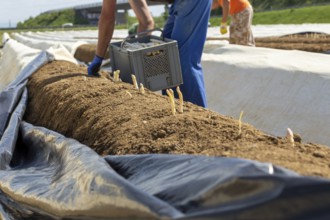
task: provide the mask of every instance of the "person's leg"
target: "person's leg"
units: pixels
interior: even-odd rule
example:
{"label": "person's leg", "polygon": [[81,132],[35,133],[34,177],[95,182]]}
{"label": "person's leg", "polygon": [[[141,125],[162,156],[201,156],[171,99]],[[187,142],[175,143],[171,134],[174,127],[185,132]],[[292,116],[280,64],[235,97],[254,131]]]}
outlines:
{"label": "person's leg", "polygon": [[204,78],[201,63],[201,58],[206,38],[212,0],[175,0],[175,1],[171,9],[171,15],[167,24],[164,29],[164,36],[176,40],[177,40],[179,49],[182,73],[183,77],[183,85],[180,86],[185,101],[188,101],[203,107],[207,107],[206,95],[205,93]]}
{"label": "person's leg", "polygon": [[[176,17],[174,14],[174,5],[173,3],[169,9],[169,14],[166,22],[163,28],[163,33],[162,35],[163,37],[171,39],[171,37],[175,21]],[[174,93],[176,98],[178,98],[178,94],[177,94],[175,89],[173,89]],[[166,90],[162,90],[162,95],[167,95]]]}
{"label": "person's leg", "polygon": [[248,45],[253,46],[255,46],[255,41],[252,30],[252,24],[253,16],[254,12],[253,14],[253,9],[254,8],[250,7],[248,9],[247,28],[247,33]]}
{"label": "person's leg", "polygon": [[169,9],[169,14],[166,22],[163,29],[163,36],[166,38],[171,38],[172,33],[176,17],[174,13],[174,5],[173,3]]}
{"label": "person's leg", "polygon": [[253,11],[251,7],[249,7],[241,12],[236,14],[232,16],[232,21],[230,27],[230,43],[233,44],[243,45],[250,46],[254,46],[255,44],[253,36],[251,27],[252,23]]}
{"label": "person's leg", "polygon": [[240,38],[240,22],[240,18],[239,14],[235,14],[231,15],[231,21],[229,31],[229,43],[232,44],[238,44],[238,42]]}
{"label": "person's leg", "polygon": [[154,21],[147,4],[145,0],[129,0],[131,7],[136,15],[137,18],[139,22],[138,30],[136,31],[141,32],[148,30],[150,30],[154,28]]}

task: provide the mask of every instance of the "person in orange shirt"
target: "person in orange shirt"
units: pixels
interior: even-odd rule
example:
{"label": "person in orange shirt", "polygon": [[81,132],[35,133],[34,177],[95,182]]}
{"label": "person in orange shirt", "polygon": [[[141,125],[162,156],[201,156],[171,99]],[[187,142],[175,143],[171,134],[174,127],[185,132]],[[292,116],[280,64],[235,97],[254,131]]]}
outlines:
{"label": "person in orange shirt", "polygon": [[253,12],[253,8],[248,0],[213,0],[212,10],[220,6],[222,7],[222,19],[220,27],[220,33],[225,34],[228,32],[227,27],[227,20],[229,15],[231,16],[230,31],[229,36],[230,34],[229,40],[231,44],[235,44],[251,46],[255,46],[255,42],[251,28],[252,24]]}

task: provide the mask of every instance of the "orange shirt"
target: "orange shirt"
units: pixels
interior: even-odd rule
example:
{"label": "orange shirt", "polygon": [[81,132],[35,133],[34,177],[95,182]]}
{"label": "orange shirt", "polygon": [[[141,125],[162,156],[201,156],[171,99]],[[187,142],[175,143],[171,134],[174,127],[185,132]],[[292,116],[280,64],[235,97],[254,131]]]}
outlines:
{"label": "orange shirt", "polygon": [[[230,0],[230,9],[229,14],[232,15],[240,12],[244,10],[248,7],[251,6],[248,0]],[[223,4],[223,0],[218,0],[219,5],[222,6]]]}

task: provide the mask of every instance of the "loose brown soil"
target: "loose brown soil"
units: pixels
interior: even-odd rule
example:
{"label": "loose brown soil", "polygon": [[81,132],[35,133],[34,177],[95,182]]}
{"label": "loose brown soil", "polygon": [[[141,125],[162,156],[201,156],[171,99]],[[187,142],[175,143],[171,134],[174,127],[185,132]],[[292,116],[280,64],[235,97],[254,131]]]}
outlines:
{"label": "loose brown soil", "polygon": [[32,76],[28,82],[29,98],[25,120],[38,126],[43,126],[75,139],[90,147],[101,155],[147,154],[154,153],[177,154],[189,154],[245,158],[265,162],[269,162],[295,171],[304,175],[330,177],[330,147],[313,144],[300,143],[301,139],[297,135],[294,148],[285,139],[268,135],[250,125],[242,123],[242,134],[238,135],[239,126],[237,120],[188,103],[184,103],[184,113],[173,116],[170,110],[169,98],[149,91],[142,95],[138,90],[133,89],[132,85],[124,83],[115,83],[103,72],[103,76],[99,78],[86,76],[86,68],[62,61],[57,61],[45,65]]}
{"label": "loose brown soil", "polygon": [[320,34],[310,33],[312,34],[298,34],[290,35],[282,37],[272,37],[260,38],[256,38],[256,46],[259,47],[264,47],[277,49],[294,50],[300,50],[310,52],[314,52],[321,53],[330,52],[330,35]]}

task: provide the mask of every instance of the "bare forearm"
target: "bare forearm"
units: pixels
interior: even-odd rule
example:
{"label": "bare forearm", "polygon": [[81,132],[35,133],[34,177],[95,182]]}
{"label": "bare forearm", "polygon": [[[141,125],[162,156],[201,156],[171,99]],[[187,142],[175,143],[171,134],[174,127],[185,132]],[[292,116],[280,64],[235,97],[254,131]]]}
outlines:
{"label": "bare forearm", "polygon": [[135,13],[137,18],[139,22],[138,32],[141,32],[155,28],[154,27],[154,21],[152,16],[150,12],[147,4],[145,0],[129,0],[131,7]]}
{"label": "bare forearm", "polygon": [[222,22],[225,22],[223,23],[227,22],[228,18],[230,5],[230,1],[228,0],[223,0],[222,13],[223,13],[222,16]]}
{"label": "bare forearm", "polygon": [[108,45],[112,38],[113,33],[115,24],[115,10],[116,0],[104,0],[103,3],[101,14],[99,19],[98,30],[98,40],[96,54],[97,55],[101,57],[105,57]]}
{"label": "bare forearm", "polygon": [[211,8],[213,10],[218,8],[219,7],[218,0],[213,0]]}

